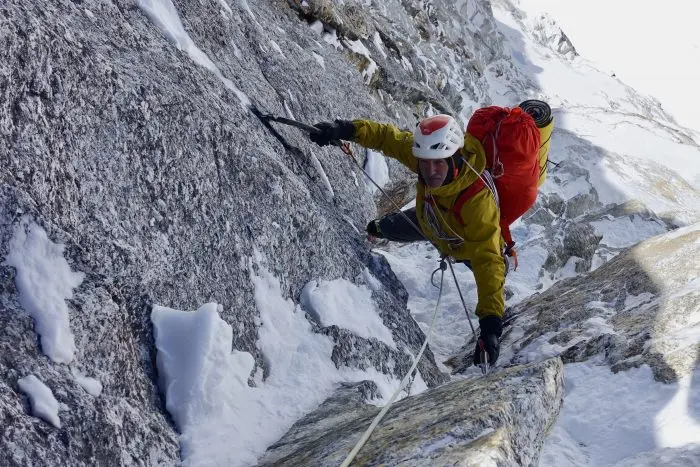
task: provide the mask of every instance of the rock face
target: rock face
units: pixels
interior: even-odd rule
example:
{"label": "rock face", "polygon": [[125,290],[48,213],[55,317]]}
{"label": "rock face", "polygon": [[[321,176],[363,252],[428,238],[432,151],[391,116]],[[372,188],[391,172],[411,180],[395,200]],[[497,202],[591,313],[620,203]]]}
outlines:
{"label": "rock face", "polygon": [[652,367],[656,380],[671,382],[689,374],[698,363],[700,344],[690,336],[696,335],[699,325],[694,319],[700,306],[696,259],[700,253],[700,224],[695,224],[642,242],[590,273],[560,282],[542,294],[535,295],[512,309],[517,316],[517,326],[524,328],[524,334],[506,338],[502,346],[513,353],[511,363],[524,363],[529,361],[530,350],[548,348],[552,354],[560,355],[564,362],[584,361],[600,355],[614,372],[646,364]]}
{"label": "rock face", "polygon": [[[26,315],[19,301],[15,268],[3,264],[0,268],[0,412],[4,429],[0,439],[0,465],[105,465],[116,464],[154,465],[175,463],[179,457],[177,437],[170,424],[154,384],[155,373],[152,365],[149,330],[145,325],[148,309],[144,297],[133,295],[117,281],[106,280],[97,273],[89,273],[69,304],[73,317],[71,328],[76,339],[76,355],[71,365],[55,364],[42,354],[32,318]],[[25,193],[3,187],[0,191],[0,255],[6,259],[11,236],[18,225],[24,228],[20,215],[26,214],[36,219],[42,218],[32,201]],[[56,429],[39,419],[30,416],[29,401],[19,391],[18,380],[32,373],[52,390],[60,405],[61,429]],[[77,370],[99,379],[105,388],[97,399],[80,387],[72,373]],[[80,258],[78,245],[70,243],[68,234],[53,230],[54,238],[62,238],[69,246],[69,254]]]}
{"label": "rock face", "polygon": [[[536,465],[545,434],[556,419],[563,400],[563,364],[556,358],[540,363],[511,368],[486,377],[449,383],[416,396],[395,403],[355,459],[356,465],[463,465],[468,466],[491,465]],[[362,404],[359,391],[347,387],[334,398],[328,400],[316,411],[298,422],[282,440],[273,445],[259,464],[292,466],[303,465],[341,465],[380,409]],[[338,406],[343,408],[342,416],[338,416]]]}
{"label": "rock face", "polygon": [[[85,275],[67,303],[76,350],[70,365],[53,363],[42,352],[32,322],[19,302],[15,268],[0,262],[0,348],[0,415],[5,429],[0,437],[0,465],[172,464],[179,456],[176,434],[157,391],[150,309],[154,303],[191,310],[211,300],[223,305],[222,317],[234,327],[233,349],[250,352],[265,372],[265,359],[257,347],[257,317],[248,263],[256,250],[293,300],[310,279],[356,278],[367,267],[384,285],[374,298],[400,350],[394,351],[337,329],[317,329],[335,339],[334,363],[403,375],[425,336],[406,310],[406,292],[386,265],[371,256],[359,231],[375,213],[372,196],[362,185],[362,174],[344,154],[311,145],[300,131],[272,124],[266,127],[245,105],[248,99],[261,110],[310,122],[335,118],[370,117],[407,126],[430,108],[460,113],[489,98],[482,70],[503,60],[488,2],[469,2],[461,7],[472,20],[463,24],[444,20],[457,13],[453,4],[438,8],[418,2],[385,2],[366,9],[363,2],[291,2],[205,0],[201,2],[174,1],[187,41],[182,34],[166,34],[145,13],[144,3],[130,0],[46,2],[11,0],[0,7],[0,257],[7,258],[13,233],[36,223],[53,242],[65,245],[64,257],[72,269]],[[53,429],[31,416],[16,381],[31,372],[51,388],[60,405],[61,429]],[[429,387],[445,380],[428,350],[418,369]],[[99,379],[105,389],[99,397],[90,396],[76,383],[75,370]],[[462,63],[459,75],[451,76],[447,63]],[[433,37],[435,44],[415,48],[419,38]]]}

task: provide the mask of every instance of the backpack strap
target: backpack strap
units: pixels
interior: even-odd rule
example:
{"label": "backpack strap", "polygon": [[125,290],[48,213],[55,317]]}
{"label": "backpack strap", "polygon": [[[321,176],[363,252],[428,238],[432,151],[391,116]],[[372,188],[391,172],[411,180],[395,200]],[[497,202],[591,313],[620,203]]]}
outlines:
{"label": "backpack strap", "polygon": [[464,204],[484,188],[488,188],[492,195],[494,200],[500,209],[500,201],[497,189],[492,176],[488,170],[484,170],[480,175],[467,161],[467,164],[471,170],[478,175],[478,178],[468,187],[459,194],[451,210],[462,227],[464,223],[461,215],[461,211]]}
{"label": "backpack strap", "polygon": [[[468,201],[483,189],[488,188],[491,190],[498,205],[499,201],[495,187],[487,186],[486,182],[493,184],[493,182],[489,172],[486,169],[481,176],[459,194],[451,210],[458,221],[464,227],[464,222],[461,213],[464,204]],[[517,252],[515,248],[515,241],[513,241],[509,226],[506,222],[500,222],[501,234],[505,243],[505,249],[502,255],[513,258],[514,264],[514,270],[517,270],[518,264]]]}
{"label": "backpack strap", "polygon": [[463,226],[464,222],[461,215],[461,210],[465,203],[479,192],[486,187],[484,182],[480,177],[468,187],[461,192],[458,196],[452,208],[452,212],[455,216],[459,223]]}

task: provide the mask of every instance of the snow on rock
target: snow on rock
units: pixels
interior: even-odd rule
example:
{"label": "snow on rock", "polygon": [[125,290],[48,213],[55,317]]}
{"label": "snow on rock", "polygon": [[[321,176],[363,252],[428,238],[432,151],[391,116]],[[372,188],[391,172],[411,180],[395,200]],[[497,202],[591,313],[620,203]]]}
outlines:
{"label": "snow on rock", "polygon": [[[269,365],[267,374],[252,387],[247,383],[255,368],[255,361],[249,353],[231,349],[233,329],[218,316],[222,306],[212,303],[204,305],[195,312],[186,312],[155,305],[151,315],[154,326],[160,387],[165,395],[166,407],[181,432],[182,459],[193,466],[210,462],[228,465],[250,465],[300,417],[320,404],[331,394],[339,383],[370,380],[376,389],[370,393],[380,401],[388,396],[398,387],[399,381],[371,369],[364,371],[347,368],[337,368],[332,359],[333,341],[327,336],[315,333],[300,307],[282,296],[279,281],[262,266],[257,266],[258,272],[251,271],[251,279],[255,287],[255,300],[260,313],[258,346]],[[341,282],[329,285],[333,292],[345,292],[344,298],[371,303],[368,291]],[[415,393],[428,388],[419,376],[411,392]]]}
{"label": "snow on rock", "polygon": [[382,289],[382,284],[371,272],[368,268],[364,268],[360,276],[358,276],[358,280],[361,280],[370,287],[373,291],[378,292]]}
{"label": "snow on rock", "polygon": [[369,51],[360,40],[346,40],[342,42],[349,50],[363,58],[367,62],[362,65],[362,74],[367,84],[371,83],[374,75],[378,68],[376,63],[372,58]]}
{"label": "snow on rock", "polygon": [[652,368],[655,379],[666,382],[674,382],[692,372],[700,353],[700,270],[695,260],[700,254],[700,224],[695,224],[642,242],[592,272],[556,284],[542,294],[534,296],[515,306],[513,311],[519,315],[516,325],[519,330],[512,338],[505,336],[503,346],[513,352],[512,363],[531,361],[553,354],[552,345],[565,362],[579,362],[600,357],[616,372],[646,364]]}
{"label": "snow on rock", "polygon": [[32,414],[46,421],[57,428],[61,428],[61,424],[58,413],[59,411],[59,405],[50,388],[49,388],[34,375],[29,375],[18,380],[19,388],[29,397],[32,409]]}
{"label": "snow on rock", "polygon": [[56,363],[69,363],[74,359],[75,347],[74,337],[70,329],[70,317],[66,300],[72,298],[73,290],[81,284],[85,274],[73,271],[63,256],[65,246],[51,242],[43,228],[26,218],[17,225],[10,246],[10,251],[6,259],[6,264],[15,267],[17,272],[16,280],[20,302],[25,310],[35,321],[35,329],[41,340],[42,351]]}
{"label": "snow on rock", "polygon": [[325,327],[335,325],[348,330],[361,337],[369,339],[374,338],[384,343],[393,349],[397,349],[390,330],[385,326],[377,312],[376,307],[371,296],[373,291],[363,286],[358,286],[344,279],[337,279],[332,281],[311,281],[302,289],[300,301],[302,305],[314,316],[319,320],[319,324]]}
{"label": "snow on rock", "polygon": [[660,234],[666,232],[666,226],[662,223],[648,222],[636,213],[622,218],[609,218],[598,221],[590,222],[595,229],[597,234],[602,236],[601,243],[614,248],[624,248],[632,246],[640,241]]}
{"label": "snow on rock", "polygon": [[75,369],[71,369],[71,372],[74,377],[76,382],[87,392],[91,395],[95,397],[99,397],[103,389],[102,383],[97,379],[85,376],[79,371]]}
{"label": "snow on rock", "polygon": [[[0,413],[7,414],[0,438],[0,465],[85,465],[139,462],[149,465],[175,465],[179,460],[178,433],[160,402],[152,356],[156,353],[149,314],[154,303],[187,310],[215,299],[226,307],[221,316],[234,327],[231,344],[255,358],[257,380],[276,365],[257,348],[259,318],[247,266],[240,263],[256,245],[274,258],[273,271],[284,276],[284,293],[295,297],[312,277],[355,278],[368,266],[369,255],[358,234],[343,220],[345,215],[359,226],[372,214],[371,196],[349,176],[351,162],[341,153],[313,147],[299,130],[274,125],[298,154],[293,154],[208,71],[191,59],[192,48],[178,50],[143,10],[109,0],[60,1],[11,0],[2,4],[0,79],[4,84],[0,113],[0,179],[0,310],[0,349],[0,394],[18,391],[14,381],[31,372],[43,377],[72,410],[61,414],[62,436],[46,438],[43,424],[24,414],[19,398],[0,397]],[[181,25],[194,44],[248,95],[277,115],[284,115],[288,88],[298,98],[288,104],[298,117],[312,121],[330,118],[323,103],[335,98],[340,118],[361,107],[378,116],[386,113],[382,104],[371,97],[358,70],[347,66],[343,55],[321,43],[329,74],[323,72],[308,52],[317,49],[306,22],[290,12],[289,3],[249,3],[256,17],[266,28],[261,36],[243,2],[227,2],[235,14],[229,15],[220,1],[174,2]],[[6,263],[17,223],[24,214],[30,214],[54,242],[66,244],[64,255],[68,264],[86,273],[82,283],[64,303],[70,308],[70,329],[74,335],[76,368],[99,379],[105,390],[97,398],[88,393],[65,365],[56,365],[40,351],[34,320],[22,311],[19,269]],[[357,336],[333,342],[333,325],[320,336],[330,341],[329,366],[354,369],[368,364],[389,381],[397,378],[424,337],[405,309],[405,291],[394,277],[385,275],[377,301],[381,313],[391,316],[396,344],[412,350],[379,352]],[[308,154],[316,150],[337,198],[330,204]],[[442,377],[427,354],[420,367],[422,379],[432,387]],[[289,60],[260,50],[277,41]]]}
{"label": "snow on rock", "polygon": [[317,62],[321,68],[325,70],[326,69],[325,64],[325,60],[322,56],[315,52],[311,52],[313,57]]}
{"label": "snow on rock", "polygon": [[[180,19],[178,13],[171,0],[138,0],[138,5],[167,38],[171,42],[179,49],[187,53],[194,62],[212,72],[230,90],[237,96],[242,107],[247,109],[252,103],[246,94],[239,90],[231,80],[225,77],[213,61],[199,48],[195,44],[184,28]],[[227,10],[231,10],[225,0],[220,0]]]}
{"label": "snow on rock", "polygon": [[[368,148],[365,152],[366,155],[363,167],[367,173],[365,176],[365,184],[370,192],[375,193],[378,189],[375,184],[382,188],[390,181],[388,165],[385,158],[382,154]],[[371,180],[367,179],[371,176]]]}
{"label": "snow on rock", "polygon": [[[341,2],[139,2],[141,9],[124,8],[124,2],[11,0],[3,3],[4,21],[0,22],[0,74],[5,98],[0,105],[0,150],[9,153],[0,166],[0,247],[4,260],[19,217],[27,212],[66,246],[66,259],[87,274],[71,301],[71,325],[82,370],[101,379],[110,401],[87,394],[66,369],[37,354],[31,319],[21,312],[16,267],[0,265],[0,307],[13,312],[0,314],[0,393],[17,391],[9,382],[39,367],[73,411],[62,414],[62,438],[46,438],[42,424],[25,415],[19,401],[0,398],[1,412],[11,414],[0,438],[0,464],[90,465],[141,461],[149,465],[178,464],[177,434],[160,405],[151,358],[155,351],[147,312],[156,303],[188,308],[214,298],[225,307],[219,316],[233,327],[233,336],[220,352],[232,355],[230,382],[247,405],[229,420],[245,420],[245,429],[212,415],[210,428],[182,439],[192,459],[211,452],[227,461],[227,454],[215,450],[228,443],[250,461],[289,425],[342,384],[374,379],[376,388],[360,382],[364,398],[379,396],[405,373],[424,338],[423,327],[437,295],[426,279],[437,264],[434,249],[405,247],[401,272],[409,281],[403,287],[383,258],[376,260],[346,219],[359,227],[376,214],[371,195],[351,175],[351,162],[336,149],[318,149],[298,130],[276,125],[277,137],[233,96],[239,86],[267,111],[284,116],[288,89],[296,93],[287,112],[309,121],[370,117],[410,129],[418,117],[436,112],[452,113],[465,122],[475,108],[486,104],[513,105],[525,97],[545,98],[556,108],[557,128],[552,141],[552,166],[537,221],[519,227],[523,271],[508,278],[511,304],[536,291],[544,292],[574,255],[602,268],[619,250],[601,244],[592,255],[584,240],[601,236],[591,225],[608,206],[636,198],[670,224],[681,225],[697,221],[697,150],[653,99],[646,98],[580,59],[566,60],[540,47],[518,12],[502,12],[514,2],[416,2],[345,0]],[[382,285],[371,293],[379,314],[400,351],[332,325],[325,328],[280,305],[280,315],[259,313],[246,257],[258,246],[270,259],[281,297],[296,297],[311,279],[357,278],[367,266]],[[564,351],[602,332],[606,337],[587,350],[598,355],[623,332],[635,334],[624,369],[644,347],[652,310],[666,302],[641,281],[611,302],[611,291],[588,290],[597,306],[573,306],[581,312],[581,333],[571,340],[558,329],[543,333]],[[638,357],[663,376],[660,351],[681,371],[696,327],[674,314],[651,334],[668,337],[648,344],[658,350]],[[464,342],[470,332],[460,300],[448,285],[434,343],[441,353]],[[443,382],[429,349],[419,364],[420,374],[411,391]],[[291,373],[304,365],[286,354],[300,355],[317,368],[329,368],[329,381],[296,381]],[[470,311],[475,294],[471,272],[458,268]],[[641,314],[623,331],[613,316],[618,307]],[[415,179],[389,160],[392,182],[412,186]],[[354,54],[341,44],[360,40],[369,53]],[[562,246],[540,277],[553,241]],[[282,397],[299,389],[308,396],[303,403]],[[366,86],[368,55],[378,67]],[[547,29],[541,38],[555,44],[559,32]],[[694,296],[683,293],[674,306],[680,309]],[[584,358],[586,348],[572,350],[565,358]],[[281,45],[288,60],[281,59],[269,41]],[[324,57],[324,71],[309,51]],[[443,445],[442,437],[429,444],[428,451]],[[556,312],[542,311],[546,320],[556,320]],[[576,274],[588,265],[571,261]],[[308,27],[316,19],[315,27],[332,46]],[[506,345],[504,362],[515,355]],[[273,336],[284,353],[274,353]]]}
{"label": "snow on rock", "polygon": [[[692,390],[691,377],[684,377],[676,383],[670,384],[654,381],[653,371],[646,365],[616,374],[606,367],[586,362],[566,365],[564,370],[566,391],[563,407],[554,429],[543,450],[540,465],[544,467],[570,465],[618,465],[618,462],[627,461],[627,465],[684,465],[675,463],[641,464],[628,463],[639,453],[646,453],[645,457],[655,450],[697,446],[700,442],[700,421],[694,419],[693,407],[700,407],[700,391]],[[593,402],[597,408],[591,412],[590,406]]]}
{"label": "snow on rock", "polygon": [[310,153],[309,157],[312,164],[320,178],[326,190],[325,192],[328,199],[331,200],[335,197],[335,193],[332,185],[321,163],[314,153]]}
{"label": "snow on rock", "polygon": [[[217,428],[228,429],[227,435],[235,435],[238,440],[240,433],[232,433],[225,420],[230,417],[229,423],[235,423],[238,404],[234,404],[235,395],[247,388],[247,381],[254,367],[254,360],[249,353],[231,351],[232,327],[219,318],[217,303],[207,303],[194,312],[184,312],[155,305],[151,314],[158,353],[157,362],[160,386],[165,395],[166,407],[181,431],[182,458],[196,466],[206,458],[206,450],[214,448],[221,438],[211,438]],[[214,452],[211,456],[216,457],[220,452]]]}

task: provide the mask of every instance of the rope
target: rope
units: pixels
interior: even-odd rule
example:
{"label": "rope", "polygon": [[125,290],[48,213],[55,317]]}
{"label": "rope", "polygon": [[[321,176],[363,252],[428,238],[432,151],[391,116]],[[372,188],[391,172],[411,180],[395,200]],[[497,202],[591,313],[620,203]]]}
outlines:
{"label": "rope", "polygon": [[[465,239],[452,229],[449,224],[440,213],[440,208],[429,191],[427,195],[432,202],[424,202],[424,210],[425,216],[433,230],[441,240],[447,241],[448,243],[460,245],[464,243]],[[444,225],[456,237],[448,237],[448,233],[442,227]],[[435,223],[431,217],[437,219],[437,223]],[[433,209],[432,203],[436,205],[435,209]]]}
{"label": "rope", "polygon": [[463,157],[462,160],[481,180],[491,193],[497,205],[500,207],[500,201],[498,193],[492,178],[487,170],[485,170],[481,173],[475,170],[473,166]]}
{"label": "rope", "polygon": [[467,315],[468,321],[472,331],[475,341],[477,340],[476,332],[474,327],[471,321],[468,310],[456,277],[451,261],[448,262],[450,269],[452,275],[462,303],[464,308]]}
{"label": "rope", "polygon": [[350,147],[349,143],[337,141],[335,146],[339,146],[344,153],[350,157],[355,164],[373,184],[394,206],[397,210],[409,223],[415,230],[418,233],[422,236],[424,235],[421,229],[403,212],[401,207],[376,183],[365,169],[360,165]]}
{"label": "rope", "polygon": [[477,342],[480,348],[480,365],[483,376],[487,374],[489,370],[488,354],[485,349],[483,340],[478,338],[474,327],[472,324],[467,307],[460,288],[454,270],[450,261],[448,261],[452,275],[462,303],[464,308],[474,337],[475,342]]}
{"label": "rope", "polygon": [[442,294],[444,275],[444,269],[442,269],[439,294],[430,326],[424,342],[413,364],[403,379],[398,389],[393,394],[388,402],[374,419],[355,446],[340,467],[348,467],[361,449],[369,439],[374,430],[393,404],[398,396],[404,389],[417,366],[426,348],[434,326]]}

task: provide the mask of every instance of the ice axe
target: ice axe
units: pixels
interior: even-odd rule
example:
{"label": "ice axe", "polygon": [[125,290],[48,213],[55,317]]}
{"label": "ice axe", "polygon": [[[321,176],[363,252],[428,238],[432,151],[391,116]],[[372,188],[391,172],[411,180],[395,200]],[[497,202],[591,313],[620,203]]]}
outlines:
{"label": "ice axe", "polygon": [[[279,116],[269,113],[264,114],[254,107],[251,108],[252,112],[269,128],[269,122],[274,122],[298,128],[310,134],[317,134],[321,131],[315,126],[289,118]],[[330,144],[341,148],[347,155],[352,155],[349,151],[349,145],[339,140],[333,140]]]}

